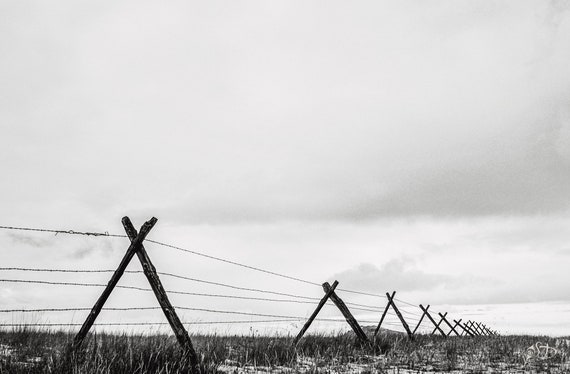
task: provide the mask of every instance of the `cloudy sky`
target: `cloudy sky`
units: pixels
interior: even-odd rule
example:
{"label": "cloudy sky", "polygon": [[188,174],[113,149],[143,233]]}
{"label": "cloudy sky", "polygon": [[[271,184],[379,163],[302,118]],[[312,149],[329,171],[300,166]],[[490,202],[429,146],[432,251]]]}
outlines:
{"label": "cloudy sky", "polygon": [[[55,4],[38,1],[3,1],[0,5],[0,156],[3,177],[0,186],[0,225],[22,226],[122,233],[121,216],[129,215],[137,227],[153,215],[160,219],[149,238],[321,283],[338,279],[341,287],[381,294],[396,289],[401,300],[438,306],[460,318],[470,312],[502,332],[570,334],[570,64],[570,8],[566,1],[326,1],[166,2],[73,0]],[[2,266],[70,268],[114,268],[128,245],[127,240],[0,231]],[[147,250],[159,269],[197,278],[321,297],[323,290],[149,244]],[[100,291],[2,283],[0,289],[2,308],[66,306],[91,306]],[[312,305],[289,306],[189,297],[175,299],[177,305],[268,313],[310,314]],[[156,305],[151,296],[125,294],[109,301],[115,305]],[[172,283],[166,286],[197,292],[221,292],[202,284]],[[0,278],[54,279],[55,275],[1,272]],[[379,305],[386,301],[345,294],[348,301]],[[120,319],[163,320],[143,312]],[[34,319],[70,321],[70,316],[38,315]],[[123,284],[144,284],[140,274],[130,274]],[[107,282],[108,273],[83,280]],[[200,313],[187,315],[187,319],[212,319]],[[108,314],[101,317],[117,321],[119,316]],[[30,317],[1,316],[11,321]]]}

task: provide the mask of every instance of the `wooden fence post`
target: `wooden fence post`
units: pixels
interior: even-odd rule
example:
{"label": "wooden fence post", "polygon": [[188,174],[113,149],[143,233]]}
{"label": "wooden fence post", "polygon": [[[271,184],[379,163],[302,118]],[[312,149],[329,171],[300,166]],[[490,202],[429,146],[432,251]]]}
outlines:
{"label": "wooden fence post", "polygon": [[[337,307],[341,312],[345,318],[348,323],[361,341],[366,343],[369,341],[368,338],[364,332],[343,301],[337,295],[333,289],[330,294],[330,298]],[[332,288],[327,282],[322,284],[324,292],[328,293]]]}
{"label": "wooden fence post", "polygon": [[[458,336],[459,334],[459,336],[463,334],[463,331],[460,335],[455,329],[455,327],[457,327],[461,321],[463,319],[460,319],[457,321],[454,320],[455,323],[452,330],[455,331]],[[450,335],[452,331],[449,331],[447,335],[449,336]]]}
{"label": "wooden fence post", "polygon": [[[440,313],[439,314],[442,319],[450,328],[451,329],[450,332],[451,334],[451,331],[455,332],[458,337],[459,335],[459,334],[455,329],[448,321],[445,317],[447,314],[447,313],[444,315]],[[448,335],[449,337],[449,334]]]}
{"label": "wooden fence post", "polygon": [[482,328],[480,323],[478,321],[476,324],[478,329],[481,331],[481,335],[487,335],[487,334],[483,328]]}
{"label": "wooden fence post", "polygon": [[471,332],[472,336],[477,336],[479,335],[472,326],[472,321],[469,320],[465,325],[466,328]]}
{"label": "wooden fence post", "polygon": [[147,235],[158,220],[154,217],[143,224],[138,235],[133,239],[127,251],[123,257],[118,267],[115,271],[104,290],[96,302],[81,328],[75,337],[71,346],[72,352],[79,348],[108,298],[124,272],[131,259],[139,249]]}
{"label": "wooden fence post", "polygon": [[[118,267],[115,271],[102,294],[98,299],[80,330],[75,337],[71,345],[71,353],[79,348],[96,319],[108,298],[135,254],[137,255],[141,263],[143,270],[158,301],[186,356],[189,360],[191,373],[196,374],[200,373],[198,358],[188,335],[170,302],[164,289],[159,279],[155,268],[147,254],[142,243],[152,228],[158,220],[154,217],[142,225],[139,234],[136,230],[127,216],[122,219],[123,225],[131,242],[129,247]],[[71,358],[71,354],[67,357]]]}
{"label": "wooden fence post", "polygon": [[[182,323],[177,315],[175,310],[169,300],[165,290],[159,278],[155,268],[150,259],[142,243],[136,253],[143,268],[143,271],[175,335],[180,345],[189,359],[192,373],[199,373],[199,367],[198,358],[188,334]],[[123,217],[122,222],[124,227],[130,240],[132,241],[136,240],[137,234],[136,230],[128,217]]]}
{"label": "wooden fence post", "polygon": [[430,314],[427,310],[427,309],[422,306],[422,304],[420,304],[420,308],[421,308],[432,323],[436,328],[443,336],[447,336],[439,327]]}
{"label": "wooden fence post", "polygon": [[294,340],[292,345],[296,345],[310,326],[311,324],[327,301],[332,293],[333,293],[339,282],[336,279],[333,284],[325,294],[319,303],[315,310],[304,325],[303,327]]}
{"label": "wooden fence post", "polygon": [[386,293],[387,298],[388,296],[389,302],[396,313],[397,316],[400,320],[407,334],[410,339],[413,339],[413,335],[411,331],[410,330],[409,326],[405,320],[394,302],[393,298],[394,300],[395,290],[392,294],[392,296],[391,297],[389,293]]}
{"label": "wooden fence post", "polygon": [[433,335],[437,330],[443,331],[440,327],[442,322],[443,322],[444,317],[447,315],[447,312],[442,315],[440,314],[442,313],[438,313],[440,316],[441,317],[439,321],[434,329],[431,334]]}
{"label": "wooden fence post", "polygon": [[454,320],[457,326],[461,327],[466,334],[470,336],[474,336],[471,331],[466,328],[465,325],[460,323],[461,320],[458,321]]}
{"label": "wooden fence post", "polygon": [[[383,321],[391,304],[390,302],[390,298],[388,298],[388,302],[385,308],[378,324],[376,328],[374,334],[374,338],[377,335],[381,327]],[[395,294],[395,290],[392,294],[392,298]]]}
{"label": "wooden fence post", "polygon": [[416,334],[415,333],[421,324],[425,315],[426,315],[426,311],[429,309],[430,305],[427,305],[424,312],[423,312],[421,317],[418,323],[412,333],[412,334]]}

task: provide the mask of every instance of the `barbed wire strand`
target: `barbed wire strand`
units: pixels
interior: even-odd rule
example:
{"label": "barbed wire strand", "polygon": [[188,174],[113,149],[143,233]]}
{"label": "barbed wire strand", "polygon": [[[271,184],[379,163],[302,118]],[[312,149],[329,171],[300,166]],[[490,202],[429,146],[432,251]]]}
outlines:
{"label": "barbed wire strand", "polygon": [[[241,287],[219,282],[208,281],[184,276],[167,272],[157,272],[157,274],[184,280],[197,282],[240,290],[250,291],[291,297],[301,299],[315,301],[320,301],[319,298],[298,295],[252,288]],[[39,268],[11,267],[0,267],[0,271],[14,271],[37,272],[73,273],[113,273],[114,270],[107,269],[103,270],[89,269],[61,269]],[[185,294],[199,296],[226,297],[230,298],[256,300],[260,300],[280,302],[295,302],[299,303],[312,304],[312,302],[305,301],[305,302],[289,300],[262,298],[229,296],[225,295],[213,295],[197,293],[172,291],[174,293]],[[374,312],[382,312],[381,307],[355,303],[346,302],[347,305],[360,309],[365,308],[369,311]],[[133,274],[136,273],[144,273],[140,270],[125,270],[125,273]]]}
{"label": "barbed wire strand", "polygon": [[57,234],[79,235],[94,236],[119,237],[124,238],[128,237],[126,235],[112,234],[106,232],[100,233],[102,232],[89,232],[70,230],[45,229],[41,228],[18,227],[12,226],[0,226],[0,229],[11,230],[24,231],[45,232]]}
{"label": "barbed wire strand", "polygon": [[[155,244],[195,255],[226,263],[237,266],[275,276],[299,282],[316,286],[322,286],[319,283],[288,275],[264,269],[259,267],[253,266],[211,255],[201,252],[150,239],[146,238],[146,242]],[[0,226],[0,229],[43,232],[48,232],[58,234],[84,235],[95,236],[122,237],[128,237],[125,235],[110,234],[107,232],[103,233],[95,232],[84,232],[72,230],[63,230],[45,229],[24,227],[6,226]],[[346,289],[342,288],[338,288],[339,291],[356,294],[375,297],[384,297],[386,296],[371,293]]]}

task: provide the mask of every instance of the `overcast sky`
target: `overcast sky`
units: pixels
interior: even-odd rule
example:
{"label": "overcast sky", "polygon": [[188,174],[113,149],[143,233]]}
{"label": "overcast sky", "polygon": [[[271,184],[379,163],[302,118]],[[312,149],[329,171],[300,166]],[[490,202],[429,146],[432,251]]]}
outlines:
{"label": "overcast sky", "polygon": [[[129,214],[137,227],[152,216],[160,218],[150,238],[318,282],[339,280],[341,287],[381,294],[395,289],[404,301],[445,306],[458,312],[487,311],[478,317],[505,331],[570,335],[570,271],[570,7],[566,1],[271,1],[225,2],[71,1],[56,4],[39,1],[3,1],[0,5],[0,155],[2,169],[0,225],[41,227],[121,233],[120,217]],[[0,232],[2,263],[6,266],[85,268],[116,266],[129,242],[108,238],[84,238]],[[222,282],[321,295],[323,291],[151,245],[148,252],[160,269]],[[69,305],[69,297],[58,301],[57,288],[0,284],[1,307]],[[186,297],[177,304],[276,313],[281,307]],[[517,304],[555,314],[542,326],[529,311],[508,318]],[[100,290],[82,294],[69,290],[79,306],[91,306]],[[203,284],[175,283],[172,287],[203,292]],[[312,306],[306,305],[290,313],[310,314]],[[1,273],[1,279],[27,275]],[[108,275],[99,275],[97,281],[106,282]]]}

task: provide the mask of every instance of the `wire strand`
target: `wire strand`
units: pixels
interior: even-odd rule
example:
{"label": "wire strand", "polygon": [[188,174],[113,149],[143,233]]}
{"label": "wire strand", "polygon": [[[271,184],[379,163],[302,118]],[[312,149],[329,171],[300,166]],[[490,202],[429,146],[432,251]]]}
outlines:
{"label": "wire strand", "polygon": [[119,237],[128,237],[125,235],[111,234],[107,232],[102,233],[100,232],[87,232],[71,230],[44,229],[42,228],[17,227],[13,226],[0,226],[0,229],[22,231],[45,232],[57,234],[79,235],[94,236]]}

